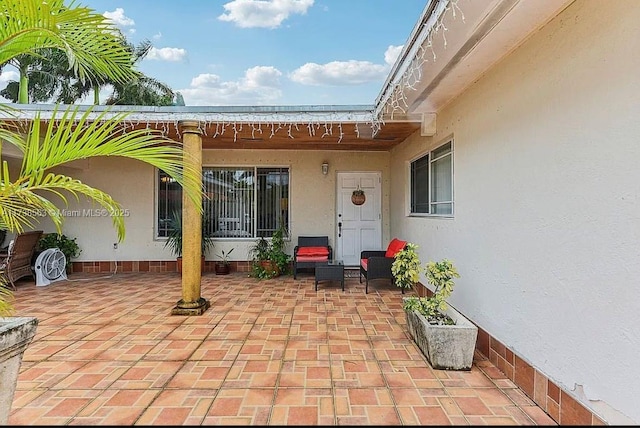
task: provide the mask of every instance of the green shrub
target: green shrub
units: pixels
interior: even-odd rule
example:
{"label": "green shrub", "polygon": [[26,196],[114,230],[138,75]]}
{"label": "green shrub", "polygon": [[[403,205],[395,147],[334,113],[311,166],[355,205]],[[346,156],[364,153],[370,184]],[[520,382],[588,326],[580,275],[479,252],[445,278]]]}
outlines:
{"label": "green shrub", "polygon": [[66,261],[66,268],[67,272],[70,272],[72,267],[72,259],[77,257],[81,254],[81,250],[76,242],[76,238],[70,238],[63,234],[61,235],[54,233],[47,233],[38,241],[38,248],[40,252],[50,248],[58,248],[65,255]]}
{"label": "green shrub", "polygon": [[421,263],[416,250],[418,246],[412,243],[407,243],[404,249],[396,253],[391,269],[394,279],[394,283],[401,288],[410,288],[419,281],[419,275],[421,271]]}
{"label": "green shrub", "polygon": [[422,314],[431,324],[454,324],[454,321],[443,313],[447,308],[446,300],[451,294],[455,284],[453,279],[461,277],[451,261],[446,258],[441,261],[427,263],[427,279],[429,283],[434,286],[433,296],[429,297],[409,297],[404,300],[403,309],[409,311],[416,311]]}

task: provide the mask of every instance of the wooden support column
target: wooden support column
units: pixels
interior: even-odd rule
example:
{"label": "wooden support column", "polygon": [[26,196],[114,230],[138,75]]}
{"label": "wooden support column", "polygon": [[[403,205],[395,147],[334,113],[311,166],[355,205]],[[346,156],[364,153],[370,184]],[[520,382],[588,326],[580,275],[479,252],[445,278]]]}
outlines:
{"label": "wooden support column", "polygon": [[[201,297],[201,261],[202,215],[183,191],[182,219],[183,223],[182,270],[182,299],[178,301],[176,306],[172,311],[172,315],[202,315],[210,306],[210,302]],[[202,144],[201,133],[198,121],[180,121],[179,124],[182,134],[185,163],[191,162],[196,170],[202,170]]]}

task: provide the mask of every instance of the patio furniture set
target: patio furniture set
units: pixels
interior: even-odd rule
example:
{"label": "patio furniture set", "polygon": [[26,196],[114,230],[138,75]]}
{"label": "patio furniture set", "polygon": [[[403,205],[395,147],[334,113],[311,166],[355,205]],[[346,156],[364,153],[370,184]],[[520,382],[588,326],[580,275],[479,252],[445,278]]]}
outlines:
{"label": "patio furniture set", "polygon": [[[333,250],[329,243],[328,236],[298,236],[298,244],[294,247],[293,264],[294,279],[296,279],[299,271],[313,269],[315,278],[314,283],[316,292],[318,289],[318,283],[322,281],[339,281],[344,292],[344,261],[333,259]],[[393,282],[391,267],[396,253],[405,247],[407,242],[394,238],[389,244],[386,250],[368,250],[362,251],[359,269],[360,284],[364,278],[366,282],[364,293],[368,294],[369,280],[380,279],[388,279]]]}

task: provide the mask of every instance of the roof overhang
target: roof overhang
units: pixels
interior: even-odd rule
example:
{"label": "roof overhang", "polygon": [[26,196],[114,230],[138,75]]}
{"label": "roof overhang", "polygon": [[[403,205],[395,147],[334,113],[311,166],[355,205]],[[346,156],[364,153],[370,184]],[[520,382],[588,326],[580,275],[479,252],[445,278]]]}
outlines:
{"label": "roof overhang", "polygon": [[395,64],[376,102],[377,115],[382,118],[427,116],[431,121],[442,108],[459,95],[483,74],[575,0],[496,0],[486,1],[430,0],[425,8],[398,60]]}
{"label": "roof overhang", "polygon": [[[183,120],[200,122],[204,149],[260,149],[388,151],[418,130],[424,136],[434,135],[437,130],[437,113],[495,64],[575,0],[429,0],[385,83],[374,105],[262,106],[187,107],[101,106],[72,106],[82,111],[89,109],[91,114],[128,112],[125,127],[160,129],[167,137],[181,141],[179,122]],[[17,109],[17,117],[11,118],[0,109],[0,120],[30,121],[38,114],[44,119],[50,119],[59,106],[51,105],[10,105]]]}
{"label": "roof overhang", "polygon": [[[89,119],[106,118],[125,113],[124,125],[128,129],[139,129],[146,128],[160,130],[164,135],[177,141],[181,141],[180,121],[197,121],[200,125],[204,149],[280,149],[303,150],[350,150],[387,151],[420,128],[420,120],[398,120],[382,121],[375,116],[373,105],[267,106],[236,106],[202,107],[178,106],[166,107],[130,106],[68,106],[82,113],[86,113]],[[15,110],[11,113],[0,111],[0,120],[27,123],[37,116],[44,120],[62,117],[62,106],[36,104],[11,105]]]}

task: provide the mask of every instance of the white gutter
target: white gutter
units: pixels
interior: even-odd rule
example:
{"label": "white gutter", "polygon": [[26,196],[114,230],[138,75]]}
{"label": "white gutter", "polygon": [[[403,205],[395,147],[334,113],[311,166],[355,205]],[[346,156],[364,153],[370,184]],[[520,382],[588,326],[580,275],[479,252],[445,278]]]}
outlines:
{"label": "white gutter", "polygon": [[[384,111],[388,102],[392,95],[398,91],[405,91],[409,86],[408,80],[410,72],[413,72],[414,62],[418,61],[419,53],[424,47],[425,42],[429,40],[433,33],[438,31],[442,24],[441,19],[444,13],[447,11],[452,0],[429,0],[425,7],[408,40],[405,44],[389,75],[388,76],[382,89],[375,102],[375,113],[376,117],[380,118]],[[418,83],[420,76],[414,76],[413,84]],[[453,8],[458,8],[454,4]]]}

